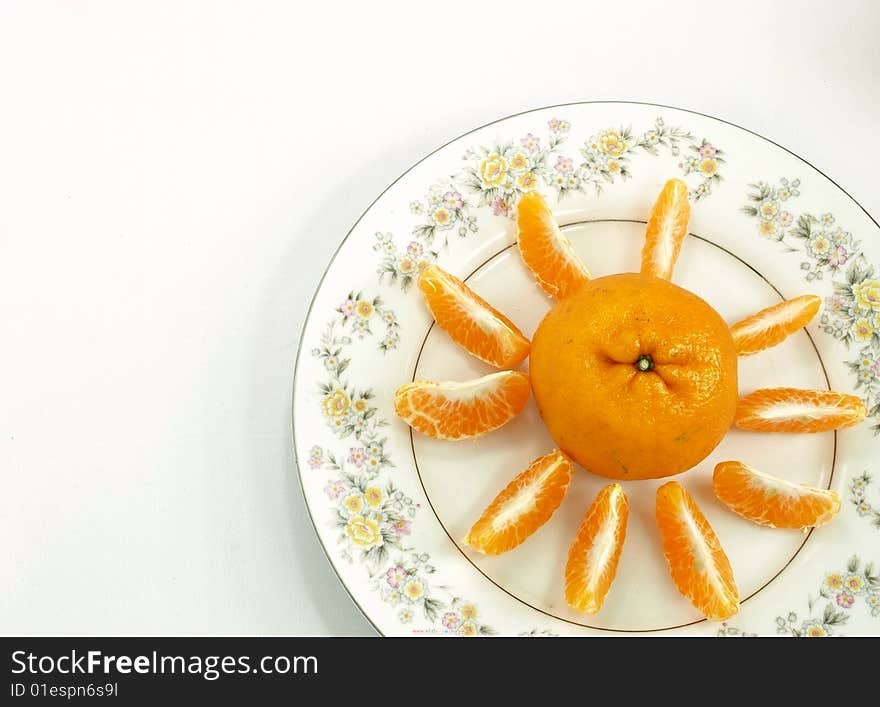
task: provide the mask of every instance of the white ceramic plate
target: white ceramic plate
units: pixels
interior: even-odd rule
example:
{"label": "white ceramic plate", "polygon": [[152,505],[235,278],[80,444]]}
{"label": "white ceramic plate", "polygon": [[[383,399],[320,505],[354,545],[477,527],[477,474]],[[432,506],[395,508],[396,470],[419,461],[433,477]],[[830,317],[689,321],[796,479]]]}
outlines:
{"label": "white ceramic plate", "polygon": [[[294,386],[294,435],[302,486],[320,540],[342,582],[374,627],[386,635],[586,635],[604,633],[848,635],[880,633],[880,555],[880,479],[874,478],[880,420],[880,245],[877,223],[835,183],[800,158],[760,136],[714,118],[657,105],[603,102],[563,105],[512,116],[475,130],[439,149],[407,171],[370,206],[338,249],[315,295],[301,340]],[[869,419],[860,428],[816,435],[763,435],[733,430],[707,460],[679,477],[709,518],[731,561],[743,601],[740,613],[725,624],[708,622],[675,590],[661,552],[653,518],[656,481],[623,482],[631,507],[628,533],[615,583],[600,614],[590,617],[569,610],[562,597],[565,556],[584,510],[607,480],[579,470],[562,506],[545,526],[515,551],[487,559],[460,542],[483,508],[513,476],[554,446],[531,401],[524,414],[505,427],[476,441],[437,442],[412,432],[393,415],[393,391],[412,378],[465,379],[490,372],[435,328],[412,280],[422,261],[435,261],[467,282],[530,336],[550,305],[519,260],[511,211],[523,189],[537,188],[550,198],[557,217],[594,276],[638,270],[645,218],[664,181],[674,175],[691,187],[694,214],[673,280],[709,301],[730,323],[789,296],[815,292],[824,298],[823,312],[809,327],[775,348],[740,361],[740,390],[786,385],[851,391],[868,399]],[[788,479],[838,490],[844,508],[832,524],[809,533],[756,527],[723,507],[712,495],[710,470],[721,459],[739,459]]]}

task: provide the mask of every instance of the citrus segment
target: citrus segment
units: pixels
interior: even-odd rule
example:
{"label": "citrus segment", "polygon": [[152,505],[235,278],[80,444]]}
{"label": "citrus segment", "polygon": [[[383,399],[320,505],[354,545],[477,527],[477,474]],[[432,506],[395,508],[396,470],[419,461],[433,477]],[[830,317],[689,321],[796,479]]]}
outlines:
{"label": "citrus segment", "polygon": [[615,577],[620,556],[626,535],[628,512],[628,502],[625,494],[619,484],[611,484],[602,489],[587,511],[569,552],[565,573],[565,597],[568,605],[584,613],[594,614],[599,611]]}
{"label": "citrus segment", "polygon": [[670,279],[684,239],[687,234],[690,215],[690,206],[687,186],[682,180],[672,179],[665,184],[652,209],[646,228],[646,238],[642,253],[641,272],[668,280]]}
{"label": "citrus segment", "polygon": [[739,515],[754,522],[771,527],[800,529],[819,526],[828,522],[840,511],[840,498],[837,492],[793,483],[759,471],[741,462],[727,460],[716,465],[713,476],[713,487],[719,500]]}
{"label": "citrus segment", "polygon": [[821,432],[856,425],[865,419],[867,411],[864,401],[856,396],[830,391],[807,390],[792,388],[770,388],[758,390],[740,399],[736,410],[735,425],[742,429],[765,432]]}
{"label": "citrus segment", "polygon": [[418,285],[436,322],[454,341],[480,360],[500,368],[509,368],[517,365],[525,359],[529,351],[529,341],[513,323],[470,289],[464,282],[434,265],[429,265],[420,274]]}
{"label": "citrus segment", "polygon": [[464,542],[473,548],[487,555],[497,555],[510,550],[522,543],[549,519],[562,502],[572,477],[573,465],[566,456],[557,450],[537,459],[502,490],[485,510],[470,530]]}
{"label": "citrus segment", "polygon": [[821,305],[821,298],[815,295],[804,295],[764,309],[733,325],[731,331],[739,356],[750,355],[779,344],[791,334],[807,325],[817,314]]}
{"label": "citrus segment", "polygon": [[422,380],[406,384],[397,389],[394,402],[397,415],[418,432],[438,439],[455,440],[475,437],[499,428],[521,412],[529,397],[529,377],[519,371],[503,371],[465,382],[438,382]]}
{"label": "citrus segment", "polygon": [[689,494],[675,480],[664,484],[657,491],[656,516],[664,551],[673,580],[681,593],[710,620],[724,620],[737,613],[739,606],[739,596],[730,563],[709,523]]}
{"label": "citrus segment", "polygon": [[535,278],[540,287],[549,295],[556,298],[562,298],[574,292],[590,279],[590,274],[568,240],[561,232],[549,208],[540,193],[534,191],[523,194],[518,205],[517,216],[518,234],[517,239],[522,259]]}

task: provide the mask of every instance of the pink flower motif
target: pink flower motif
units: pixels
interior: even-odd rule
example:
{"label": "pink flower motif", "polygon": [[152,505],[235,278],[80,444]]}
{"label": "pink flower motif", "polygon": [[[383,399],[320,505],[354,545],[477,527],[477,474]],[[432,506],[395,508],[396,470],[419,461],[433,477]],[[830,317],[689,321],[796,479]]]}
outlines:
{"label": "pink flower motif", "polygon": [[699,150],[701,157],[706,158],[714,158],[716,154],[716,148],[709,143],[704,143]]}
{"label": "pink flower motif", "polygon": [[559,156],[555,165],[554,169],[563,174],[568,174],[572,173],[574,169],[573,164],[573,160],[570,158]]}
{"label": "pink flower motif", "polygon": [[784,228],[789,226],[793,220],[793,216],[790,212],[786,211],[782,211],[777,218],[779,225]]}
{"label": "pink flower motif", "polygon": [[836,603],[840,606],[844,608],[849,608],[853,605],[855,600],[853,595],[848,592],[842,592],[836,595]]}
{"label": "pink flower motif", "polygon": [[359,447],[357,448],[349,448],[349,454],[348,461],[358,467],[362,467],[366,459],[366,453],[365,448]]}
{"label": "pink flower motif", "polygon": [[310,458],[308,461],[308,466],[312,469],[319,469],[322,465],[323,461],[319,458]]}
{"label": "pink flower motif", "polygon": [[356,311],[357,304],[356,300],[351,299],[347,299],[339,308],[344,317],[351,317],[355,315]]}
{"label": "pink flower motif", "polygon": [[405,579],[407,572],[401,565],[397,565],[386,570],[386,581],[389,586],[396,587]]}
{"label": "pink flower motif", "polygon": [[449,630],[453,630],[457,627],[460,622],[460,617],[454,612],[448,612],[443,615],[441,621],[442,625]]}
{"label": "pink flower motif", "polygon": [[534,152],[539,149],[539,144],[540,142],[539,138],[530,133],[523,137],[520,141],[523,146],[530,152]]}
{"label": "pink flower motif", "polygon": [[345,491],[345,486],[343,482],[336,480],[328,483],[323,489],[329,498],[335,500]]}
{"label": "pink flower motif", "polygon": [[456,191],[451,191],[444,194],[443,199],[447,206],[448,206],[454,210],[460,210],[463,206],[463,199],[461,194]]}
{"label": "pink flower motif", "polygon": [[409,535],[411,528],[411,524],[409,520],[404,519],[400,519],[392,523],[392,528],[396,535],[398,536]]}
{"label": "pink flower motif", "polygon": [[415,241],[411,241],[407,246],[407,252],[411,257],[416,258],[422,255],[423,251],[423,246],[419,242]]}
{"label": "pink flower motif", "polygon": [[834,248],[829,259],[829,264],[833,267],[839,267],[847,262],[849,255],[845,247],[841,245]]}
{"label": "pink flower motif", "polygon": [[554,118],[548,122],[548,126],[551,132],[558,132],[561,124],[561,120]]}
{"label": "pink flower motif", "polygon": [[497,197],[491,204],[492,210],[494,215],[499,216],[508,216],[509,214],[510,208],[506,201],[501,197]]}

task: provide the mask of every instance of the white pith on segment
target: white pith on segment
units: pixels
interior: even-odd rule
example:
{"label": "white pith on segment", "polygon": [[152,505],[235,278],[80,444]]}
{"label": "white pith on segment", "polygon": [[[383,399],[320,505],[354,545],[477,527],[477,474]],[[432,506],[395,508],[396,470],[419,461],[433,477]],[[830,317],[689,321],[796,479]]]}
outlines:
{"label": "white pith on segment", "polygon": [[503,388],[503,379],[517,374],[511,371],[501,371],[476,379],[463,382],[427,382],[423,384],[427,387],[432,387],[440,390],[448,402],[470,402],[476,398],[485,395],[487,391],[491,394]]}
{"label": "white pith on segment", "polygon": [[749,474],[748,483],[752,486],[762,490],[766,490],[793,498],[797,498],[806,495],[816,496],[821,498],[829,496],[832,492],[788,481],[757,470],[743,463],[743,468]]}
{"label": "white pith on segment", "polygon": [[550,242],[552,247],[563,256],[570,265],[586,277],[589,278],[590,274],[585,265],[575,251],[569,240],[565,236],[554,221],[551,230],[551,237]]}
{"label": "white pith on segment", "polygon": [[668,209],[664,214],[659,231],[659,237],[652,254],[652,260],[658,273],[662,277],[669,277],[671,271],[673,258],[675,254],[674,250],[675,240],[673,236],[675,225],[675,213],[672,209]]}
{"label": "white pith on segment", "polygon": [[533,480],[518,491],[509,499],[492,520],[492,529],[496,532],[502,531],[509,525],[514,524],[523,516],[535,510],[537,496],[539,492],[560,466],[568,461],[563,457],[559,456]]}
{"label": "white pith on segment", "polygon": [[615,485],[609,495],[609,501],[610,511],[599,531],[589,551],[587,559],[587,567],[591,569],[587,582],[588,591],[594,594],[599,579],[603,576],[614,553],[617,536],[617,528],[619,521],[619,496],[623,493],[620,486]]}
{"label": "white pith on segment", "polygon": [[771,402],[755,410],[755,416],[768,421],[798,421],[807,422],[847,413],[846,410],[834,404],[819,404],[808,401],[792,402]]}
{"label": "white pith on segment", "polygon": [[467,292],[461,289],[458,283],[447,282],[449,291],[458,305],[481,330],[487,333],[493,333],[500,330],[507,332],[509,328],[506,323],[499,318],[491,311],[469,296]]}
{"label": "white pith on segment", "polygon": [[689,509],[687,503],[683,502],[677,509],[683,519],[690,541],[690,546],[694,554],[696,571],[705,575],[718,596],[726,596],[728,592],[726,585],[718,575],[711,549],[708,545]]}
{"label": "white pith on segment", "polygon": [[737,326],[736,334],[741,337],[751,336],[784,324],[788,321],[795,319],[806,307],[806,303],[792,300],[781,303],[785,304],[774,311],[770,311],[759,317],[754,315],[743,322],[734,326]]}

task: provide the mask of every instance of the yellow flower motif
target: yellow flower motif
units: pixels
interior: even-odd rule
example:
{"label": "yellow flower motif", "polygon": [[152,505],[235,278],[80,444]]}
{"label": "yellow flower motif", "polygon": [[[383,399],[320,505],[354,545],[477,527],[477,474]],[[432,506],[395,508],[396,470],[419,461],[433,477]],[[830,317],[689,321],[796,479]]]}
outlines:
{"label": "yellow flower motif", "polygon": [[356,412],[361,413],[366,411],[368,406],[366,399],[360,399],[355,401],[352,406]]}
{"label": "yellow flower motif", "polygon": [[770,220],[774,218],[778,212],[778,206],[775,202],[767,201],[762,204],[759,208],[759,213],[763,219]]}
{"label": "yellow flower motif", "polygon": [[819,637],[827,637],[827,632],[821,625],[817,624],[811,624],[806,630],[805,635],[810,638]]}
{"label": "yellow flower motif", "polygon": [[870,341],[873,338],[875,331],[870,321],[866,318],[862,317],[862,318],[857,319],[853,326],[853,333],[854,337],[857,341],[864,342]]}
{"label": "yellow flower motif", "polygon": [[516,172],[520,172],[526,170],[528,167],[528,161],[526,156],[523,152],[518,152],[511,158],[509,163],[510,169]]}
{"label": "yellow flower motif", "polygon": [[333,418],[341,418],[347,413],[350,405],[349,399],[346,393],[341,389],[337,389],[326,395],[322,403],[326,416]]}
{"label": "yellow flower motif", "polygon": [[403,595],[412,602],[418,601],[424,594],[424,585],[419,579],[409,579],[403,586]]}
{"label": "yellow flower motif", "polygon": [[704,158],[700,163],[700,170],[708,176],[714,175],[717,172],[718,164],[717,160],[713,158]]}
{"label": "yellow flower motif", "polygon": [[371,317],[374,312],[374,308],[372,303],[366,300],[359,300],[356,309],[358,316],[364,319]]}
{"label": "yellow flower motif", "polygon": [[489,188],[503,184],[507,178],[508,165],[507,161],[502,157],[496,153],[492,153],[483,160],[479,168],[479,173],[483,186]]}
{"label": "yellow flower motif", "polygon": [[813,238],[810,242],[810,250],[816,255],[822,255],[828,252],[831,248],[831,242],[825,235],[820,235]]}
{"label": "yellow flower motif", "polygon": [[452,216],[450,211],[445,206],[437,209],[432,213],[432,218],[437,225],[444,226],[448,224],[451,220]]}
{"label": "yellow flower motif", "polygon": [[416,262],[412,258],[405,256],[399,261],[398,266],[398,270],[404,275],[408,275],[412,273],[416,270],[417,266]]}
{"label": "yellow flower motif", "polygon": [[375,508],[383,502],[384,494],[380,488],[373,486],[367,488],[364,493],[364,496],[367,502],[371,507]]}
{"label": "yellow flower motif", "polygon": [[850,574],[845,578],[844,584],[849,591],[854,594],[860,592],[864,587],[865,581],[860,575]]}
{"label": "yellow flower motif", "polygon": [[610,159],[606,164],[606,170],[612,174],[619,174],[621,171],[621,164],[618,160]]}
{"label": "yellow flower motif", "polygon": [[478,629],[477,624],[473,621],[468,620],[463,622],[459,627],[459,635],[466,637],[472,637],[477,635]]}
{"label": "yellow flower motif", "polygon": [[517,179],[517,186],[524,191],[529,191],[535,189],[537,185],[537,179],[533,172],[526,172]]}
{"label": "yellow flower motif", "polygon": [[461,607],[460,613],[463,619],[468,620],[476,618],[477,614],[477,608],[472,604],[467,604]]}
{"label": "yellow flower motif", "polygon": [[363,497],[357,493],[352,493],[343,499],[342,505],[349,513],[358,514],[363,510]]}
{"label": "yellow flower motif", "polygon": [[840,590],[843,586],[843,580],[839,573],[835,573],[830,574],[826,575],[825,582],[829,589],[833,591]]}
{"label": "yellow flower motif", "polygon": [[628,144],[618,131],[612,130],[607,130],[600,133],[598,139],[599,147],[602,152],[612,157],[619,157],[625,153],[628,147]]}
{"label": "yellow flower motif", "polygon": [[760,234],[766,237],[770,237],[776,234],[777,230],[777,225],[775,221],[762,221],[759,225],[758,229]]}
{"label": "yellow flower motif", "polygon": [[852,290],[855,296],[857,304],[862,308],[868,310],[880,311],[880,281],[876,280],[866,280],[856,285],[853,285]]}
{"label": "yellow flower motif", "polygon": [[358,515],[351,518],[345,528],[345,532],[354,544],[367,549],[381,545],[383,541],[378,524],[375,520]]}

